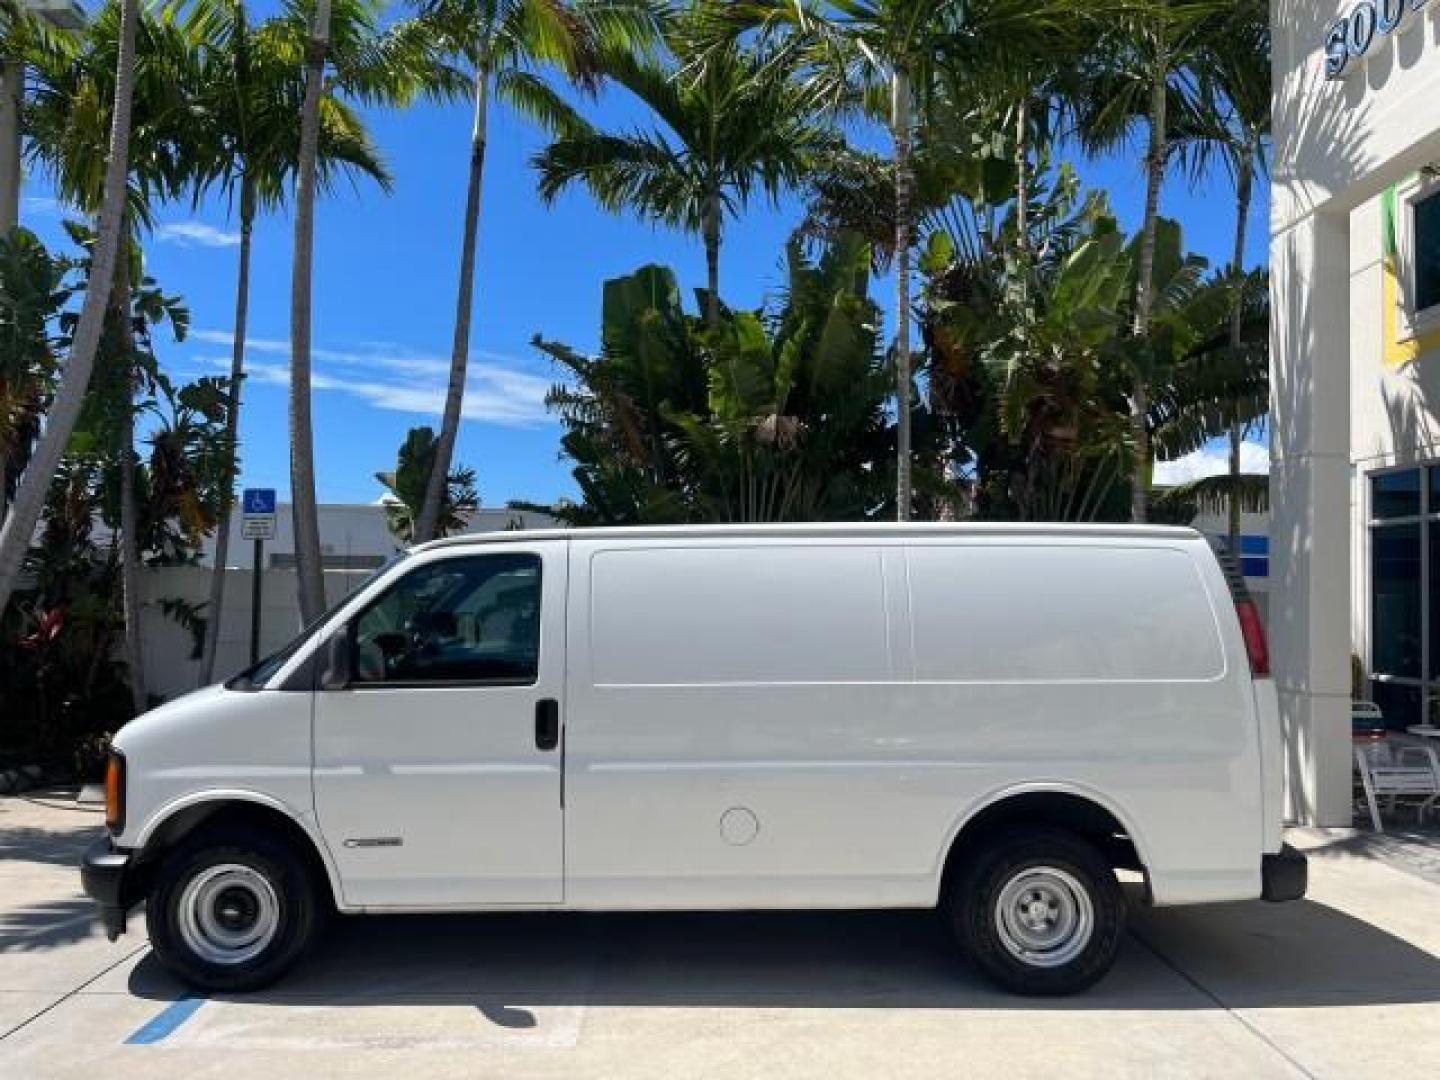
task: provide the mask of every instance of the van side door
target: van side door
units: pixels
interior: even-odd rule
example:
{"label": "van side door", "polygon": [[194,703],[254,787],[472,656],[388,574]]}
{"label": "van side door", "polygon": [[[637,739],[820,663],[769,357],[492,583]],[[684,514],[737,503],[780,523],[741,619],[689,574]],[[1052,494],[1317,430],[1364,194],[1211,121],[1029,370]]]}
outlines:
{"label": "van side door", "polygon": [[429,554],[347,620],[352,674],[344,688],[315,691],[313,791],[319,824],[338,867],[346,903],[370,907],[420,907],[558,903],[563,899],[562,736],[567,541],[560,540],[441,549]]}

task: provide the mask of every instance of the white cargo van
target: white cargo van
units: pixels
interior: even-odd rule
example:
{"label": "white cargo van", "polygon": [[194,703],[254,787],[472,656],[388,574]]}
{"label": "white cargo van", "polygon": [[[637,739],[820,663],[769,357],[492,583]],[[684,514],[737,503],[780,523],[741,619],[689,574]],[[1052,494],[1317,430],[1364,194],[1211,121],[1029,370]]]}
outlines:
{"label": "white cargo van", "polygon": [[113,937],[143,899],[153,948],[181,977],[208,989],[258,988],[292,965],[329,913],[587,909],[941,908],[972,961],[1004,986],[1026,993],[1073,992],[1102,976],[1116,955],[1126,915],[1116,868],[1143,872],[1148,901],[1160,905],[1303,896],[1306,862],[1281,842],[1281,742],[1263,635],[1254,608],[1200,535],[1188,529],[984,525],[631,528],[494,534],[432,542],[400,558],[280,652],[227,682],[150,711],[117,734],[108,780],[108,836],[84,857],[83,878]]}

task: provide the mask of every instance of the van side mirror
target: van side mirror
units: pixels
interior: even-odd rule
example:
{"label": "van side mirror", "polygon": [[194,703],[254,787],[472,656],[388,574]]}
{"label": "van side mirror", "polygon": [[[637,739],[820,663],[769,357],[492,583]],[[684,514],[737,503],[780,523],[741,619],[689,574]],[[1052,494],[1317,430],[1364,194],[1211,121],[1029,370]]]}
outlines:
{"label": "van side mirror", "polygon": [[347,625],[339,628],[329,638],[325,647],[325,664],[320,681],[320,690],[342,690],[348,687],[352,677],[353,640],[351,627]]}

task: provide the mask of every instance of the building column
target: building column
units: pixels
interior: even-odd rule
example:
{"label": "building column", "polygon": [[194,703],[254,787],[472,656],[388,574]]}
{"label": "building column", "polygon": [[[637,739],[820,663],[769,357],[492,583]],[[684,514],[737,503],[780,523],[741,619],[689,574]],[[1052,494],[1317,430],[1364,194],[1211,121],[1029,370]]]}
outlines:
{"label": "building column", "polygon": [[1284,735],[1288,813],[1296,821],[1308,825],[1347,826],[1351,824],[1350,657],[1350,508],[1348,215],[1315,213],[1273,236],[1271,248],[1271,576],[1269,628]]}

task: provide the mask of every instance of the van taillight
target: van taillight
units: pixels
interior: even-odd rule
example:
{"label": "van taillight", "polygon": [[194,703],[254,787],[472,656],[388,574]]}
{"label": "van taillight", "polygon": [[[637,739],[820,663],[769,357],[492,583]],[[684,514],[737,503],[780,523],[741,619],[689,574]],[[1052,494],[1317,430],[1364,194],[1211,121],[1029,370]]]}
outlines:
{"label": "van taillight", "polygon": [[1257,607],[1253,599],[1236,599],[1236,610],[1239,618],[1252,676],[1257,677],[1270,675],[1270,661],[1267,641],[1263,624]]}
{"label": "van taillight", "polygon": [[105,821],[107,829],[114,835],[123,832],[125,821],[125,759],[120,753],[112,751],[108,757],[105,778]]}

